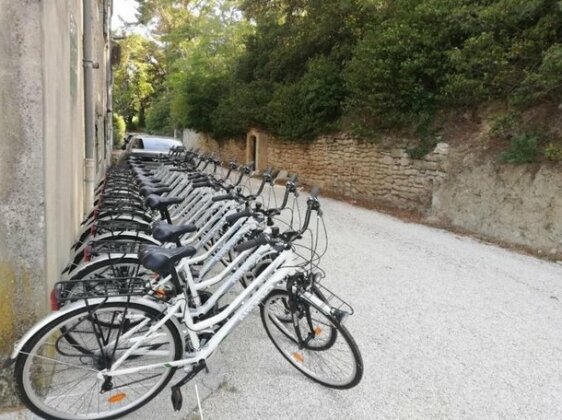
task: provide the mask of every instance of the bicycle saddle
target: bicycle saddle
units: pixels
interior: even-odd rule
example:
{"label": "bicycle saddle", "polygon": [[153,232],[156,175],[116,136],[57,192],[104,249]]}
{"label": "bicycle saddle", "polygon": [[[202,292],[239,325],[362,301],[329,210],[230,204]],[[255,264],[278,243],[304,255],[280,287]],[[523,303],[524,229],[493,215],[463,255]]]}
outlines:
{"label": "bicycle saddle", "polygon": [[154,238],[161,242],[174,242],[180,238],[183,234],[196,231],[197,230],[196,226],[192,224],[176,225],[172,225],[166,222],[158,222],[153,228],[152,234]]}
{"label": "bicycle saddle", "polygon": [[167,192],[171,192],[172,189],[169,187],[158,187],[160,188],[144,186],[140,190],[141,194],[145,196],[146,197],[150,195],[159,195]]}
{"label": "bicycle saddle", "polygon": [[177,197],[161,197],[157,195],[153,194],[148,196],[145,200],[145,205],[154,210],[160,210],[158,211],[164,210],[169,206],[175,204],[181,203],[183,200],[183,198]]}
{"label": "bicycle saddle", "polygon": [[166,274],[170,272],[174,266],[174,264],[183,258],[194,255],[197,251],[194,247],[187,246],[169,249],[160,248],[160,247],[152,245],[142,245],[139,250],[140,263],[146,268],[160,274]]}

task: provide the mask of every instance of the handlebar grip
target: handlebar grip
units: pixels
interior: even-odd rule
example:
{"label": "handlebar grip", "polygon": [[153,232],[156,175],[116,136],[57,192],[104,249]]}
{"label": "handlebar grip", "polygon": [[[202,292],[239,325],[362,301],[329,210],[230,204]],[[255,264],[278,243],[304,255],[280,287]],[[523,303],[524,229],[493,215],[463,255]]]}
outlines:
{"label": "handlebar grip", "polygon": [[210,187],[212,186],[212,184],[208,182],[202,182],[198,183],[193,183],[192,186],[193,188]]}
{"label": "handlebar grip", "polygon": [[232,224],[241,218],[248,217],[252,215],[252,212],[248,209],[247,208],[241,212],[236,213],[228,216],[225,219],[227,223]]}
{"label": "handlebar grip", "polygon": [[225,195],[214,196],[212,199],[212,202],[216,202],[221,201],[234,199],[234,197],[233,196],[229,194],[225,194]]}
{"label": "handlebar grip", "polygon": [[271,173],[271,176],[272,180],[275,180],[278,176],[280,174],[280,170],[277,169],[275,170]]}
{"label": "handlebar grip", "polygon": [[205,175],[197,173],[195,173],[188,175],[188,177],[191,180],[203,179],[207,179],[208,177],[209,176]]}
{"label": "handlebar grip", "polygon": [[298,176],[297,174],[293,174],[289,179],[289,181],[294,183],[295,182],[296,182]]}
{"label": "handlebar grip", "polygon": [[320,189],[318,186],[316,186],[312,188],[310,195],[315,198],[319,195]]}
{"label": "handlebar grip", "polygon": [[263,245],[268,244],[269,240],[267,236],[268,235],[262,234],[256,238],[242,243],[234,247],[235,252],[242,252],[246,250],[250,249]]}

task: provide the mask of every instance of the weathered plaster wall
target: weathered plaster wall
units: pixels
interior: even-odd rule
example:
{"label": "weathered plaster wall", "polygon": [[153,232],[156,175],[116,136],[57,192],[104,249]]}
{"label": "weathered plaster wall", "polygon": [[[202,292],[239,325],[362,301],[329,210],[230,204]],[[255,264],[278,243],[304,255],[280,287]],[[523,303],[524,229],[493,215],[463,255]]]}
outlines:
{"label": "weathered plaster wall", "polygon": [[445,223],[484,235],[489,238],[510,243],[529,247],[551,256],[562,255],[562,164],[532,165],[515,166],[496,163],[490,160],[479,163],[468,157],[468,161],[460,163],[434,192],[432,211],[432,217]]}
{"label": "weathered plaster wall", "polygon": [[203,139],[203,135],[193,130],[188,129],[184,129],[182,133],[182,141],[185,147],[189,149],[192,148],[198,148],[200,147],[200,143]]}
{"label": "weathered plaster wall", "polygon": [[[71,246],[78,232],[83,213],[84,106],[82,52],[82,0],[50,1],[29,0],[23,1],[0,0],[0,102],[3,108],[0,117],[0,291],[0,361],[9,354],[14,343],[36,320],[48,311],[48,293],[68,261]],[[106,162],[111,156],[105,150],[106,76],[106,61],[108,54],[103,31],[103,1],[94,2],[94,55],[100,66],[94,72],[96,121],[98,178],[102,177]],[[13,391],[10,371],[0,370],[0,408],[17,404]]]}
{"label": "weathered plaster wall", "polygon": [[[3,108],[0,117],[0,291],[0,358],[4,358],[11,350],[14,340],[20,337],[36,318],[46,311],[45,265],[45,215],[43,117],[42,29],[40,1],[15,2],[8,0],[0,0],[0,86],[0,102]],[[0,407],[17,403],[13,394],[10,370],[0,370]]]}
{"label": "weathered plaster wall", "polygon": [[[81,44],[82,34],[82,15],[81,0],[73,0],[64,2],[54,2],[43,7],[43,23],[45,42],[43,46],[44,68],[43,76],[44,84],[44,100],[45,130],[44,134],[45,184],[46,268],[46,285],[48,290],[59,277],[61,268],[65,266],[69,257],[70,247],[76,236],[78,227],[82,219],[83,207],[83,184],[82,179],[84,152],[84,129],[83,106],[84,100],[82,87],[83,79],[81,47],[77,45],[77,54],[73,57],[71,53],[71,42]],[[71,40],[71,20],[76,24],[75,40]],[[71,71],[76,79],[75,88],[71,87]]]}

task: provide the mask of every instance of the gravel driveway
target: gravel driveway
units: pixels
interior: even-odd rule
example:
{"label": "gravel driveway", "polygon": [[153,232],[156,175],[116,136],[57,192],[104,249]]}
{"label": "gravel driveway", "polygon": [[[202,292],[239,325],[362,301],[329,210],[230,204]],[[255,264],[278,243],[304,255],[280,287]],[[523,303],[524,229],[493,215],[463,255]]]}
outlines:
{"label": "gravel driveway", "polygon": [[[324,283],[354,305],[356,314],[346,322],[364,356],[365,375],[359,386],[349,391],[332,391],[309,381],[286,362],[268,340],[257,313],[250,316],[224,344],[210,363],[211,373],[198,379],[204,419],[384,419],[409,418],[424,419],[447,418],[487,419],[504,418],[561,419],[562,412],[562,266],[535,259],[429,227],[406,223],[388,216],[331,199],[322,199],[330,238],[329,250],[322,262],[329,275]],[[155,419],[172,417],[168,390],[153,402],[129,418]],[[195,404],[193,384],[184,388],[186,407],[172,418],[185,419],[200,418],[188,409]],[[29,417],[23,412],[1,415],[1,419]]]}
{"label": "gravel driveway", "polygon": [[333,391],[312,383],[286,363],[268,340],[257,315],[249,319],[224,345],[220,356],[228,365],[221,388],[202,403],[204,417],[210,419],[283,419],[472,418],[507,418],[562,419],[562,266],[535,259],[429,227],[406,223],[388,216],[334,200],[322,199],[330,237],[329,251],[322,261],[328,273],[327,284],[354,305],[356,314],[346,322],[363,353],[365,373],[362,383],[350,391]]}

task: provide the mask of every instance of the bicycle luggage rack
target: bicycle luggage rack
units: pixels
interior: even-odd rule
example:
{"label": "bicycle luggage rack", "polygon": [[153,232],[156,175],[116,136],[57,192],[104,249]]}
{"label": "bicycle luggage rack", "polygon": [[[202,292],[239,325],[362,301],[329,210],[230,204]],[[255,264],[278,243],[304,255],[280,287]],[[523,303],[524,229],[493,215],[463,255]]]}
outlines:
{"label": "bicycle luggage rack", "polygon": [[145,233],[150,234],[152,229],[150,225],[147,225],[140,223],[132,221],[116,220],[99,220],[91,227],[95,227],[95,233],[98,234],[106,232],[127,231],[140,231]]}
{"label": "bicycle luggage rack", "polygon": [[338,296],[320,283],[316,282],[315,286],[324,297],[326,299],[326,303],[334,309],[336,313],[334,315],[342,324],[346,318],[354,314],[354,310],[353,307]]}
{"label": "bicycle luggage rack", "polygon": [[104,254],[139,254],[139,249],[142,244],[141,242],[133,241],[116,241],[111,239],[109,240],[104,240],[92,241],[88,243],[88,249],[90,256],[98,256]]}
{"label": "bicycle luggage rack", "polygon": [[60,281],[55,284],[54,289],[54,293],[59,307],[64,303],[83,299],[119,297],[144,296],[152,290],[150,280],[145,278],[131,277],[117,277],[109,279],[81,280]]}

